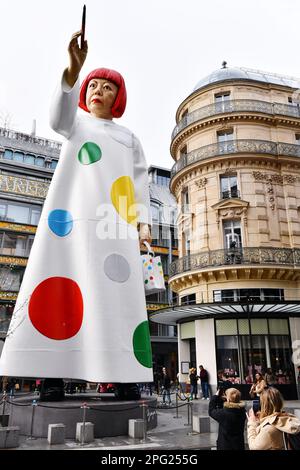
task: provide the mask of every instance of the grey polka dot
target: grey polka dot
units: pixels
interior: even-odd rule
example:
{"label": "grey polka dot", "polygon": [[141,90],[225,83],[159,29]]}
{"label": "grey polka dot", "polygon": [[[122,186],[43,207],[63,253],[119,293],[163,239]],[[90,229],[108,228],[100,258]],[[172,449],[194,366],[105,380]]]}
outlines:
{"label": "grey polka dot", "polygon": [[130,275],[130,268],[129,264],[126,259],[122,256],[117,254],[111,254],[105,259],[104,264],[104,271],[107,277],[113,281],[121,283],[127,281]]}

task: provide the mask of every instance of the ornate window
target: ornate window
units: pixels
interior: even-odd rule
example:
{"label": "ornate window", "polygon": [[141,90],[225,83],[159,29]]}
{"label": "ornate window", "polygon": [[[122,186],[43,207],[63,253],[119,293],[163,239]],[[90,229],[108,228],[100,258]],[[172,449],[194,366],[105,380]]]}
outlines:
{"label": "ornate window", "polygon": [[181,193],[181,209],[184,214],[189,212],[190,211],[189,204],[189,192],[187,186],[186,189],[185,187]]}
{"label": "ornate window", "polygon": [[218,131],[217,133],[217,137],[218,143],[221,143],[226,142],[233,139],[233,129],[227,129],[229,130],[222,131]]}
{"label": "ornate window", "polygon": [[221,177],[220,175],[220,183],[221,193],[220,198],[223,199],[233,198],[237,198],[239,197],[239,193],[237,183],[237,175],[229,175],[231,176],[226,175],[222,175]]}
{"label": "ornate window", "polygon": [[224,221],[223,222],[223,228],[224,244],[224,248],[227,249],[240,248],[242,247],[241,226],[240,220],[228,220]]}
{"label": "ornate window", "polygon": [[230,99],[230,92],[225,92],[216,94],[215,95],[216,110],[217,114],[219,111],[220,113],[225,112],[227,111],[226,102],[228,102]]}

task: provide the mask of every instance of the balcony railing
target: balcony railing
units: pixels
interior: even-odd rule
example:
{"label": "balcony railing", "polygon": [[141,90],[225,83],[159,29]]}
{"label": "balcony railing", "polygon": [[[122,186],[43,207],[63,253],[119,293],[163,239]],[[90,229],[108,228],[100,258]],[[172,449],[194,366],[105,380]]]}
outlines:
{"label": "balcony railing", "polygon": [[207,145],[194,150],[189,153],[182,156],[172,168],[171,173],[171,178],[182,169],[197,162],[208,158],[231,154],[240,154],[244,153],[251,154],[259,154],[280,155],[300,157],[300,145],[281,142],[275,142],[262,140],[246,139],[242,139],[238,140],[233,140]]}
{"label": "balcony railing", "polygon": [[243,248],[239,248],[208,251],[189,255],[178,259],[171,264],[170,269],[170,277],[174,276],[180,273],[206,268],[211,268],[220,266],[235,265],[286,265],[300,267],[300,249],[278,248],[252,247],[245,247]]}
{"label": "balcony railing", "polygon": [[184,116],[184,118],[177,124],[172,133],[172,139],[174,139],[183,129],[196,122],[209,117],[220,114],[224,114],[238,112],[255,112],[274,115],[282,115],[300,118],[300,109],[298,106],[279,103],[273,103],[257,100],[238,99],[240,100],[230,100],[211,104],[198,109]]}
{"label": "balcony railing", "polygon": [[240,194],[239,190],[235,189],[230,189],[232,190],[222,191],[221,191],[220,195],[220,199],[225,199],[240,198]]}

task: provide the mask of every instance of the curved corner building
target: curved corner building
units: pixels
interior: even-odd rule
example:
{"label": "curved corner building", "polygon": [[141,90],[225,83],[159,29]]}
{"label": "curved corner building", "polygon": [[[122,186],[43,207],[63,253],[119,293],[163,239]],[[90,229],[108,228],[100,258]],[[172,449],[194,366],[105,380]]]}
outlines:
{"label": "curved corner building", "polygon": [[177,124],[172,134],[171,153],[175,163],[172,169],[170,188],[182,210],[178,222],[179,258],[171,264],[170,286],[179,296],[179,305],[152,314],[152,321],[178,326],[179,370],[182,382],[186,381],[189,367],[202,365],[208,370],[213,391],[217,383],[217,371],[222,370],[245,397],[256,372],[266,373],[268,368],[269,381],[280,389],[287,400],[297,398],[296,376],[300,353],[296,348],[300,346],[300,111],[297,101],[300,80],[288,77],[241,68],[227,68],[224,62],[223,67],[198,82],[194,90],[179,106],[176,116]]}

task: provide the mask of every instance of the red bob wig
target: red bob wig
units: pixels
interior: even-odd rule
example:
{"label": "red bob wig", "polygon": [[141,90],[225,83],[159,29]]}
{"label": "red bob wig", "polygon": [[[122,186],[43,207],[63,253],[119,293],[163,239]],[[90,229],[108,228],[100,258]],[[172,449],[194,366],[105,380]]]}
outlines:
{"label": "red bob wig", "polygon": [[86,105],[86,94],[88,83],[94,78],[100,78],[108,80],[114,83],[118,86],[118,92],[114,104],[112,108],[112,113],[113,117],[118,118],[122,116],[125,110],[127,97],[126,89],[124,80],[121,74],[117,71],[105,68],[98,68],[89,73],[89,74],[85,79],[82,84],[80,90],[79,103],[79,107],[88,112],[89,111]]}

